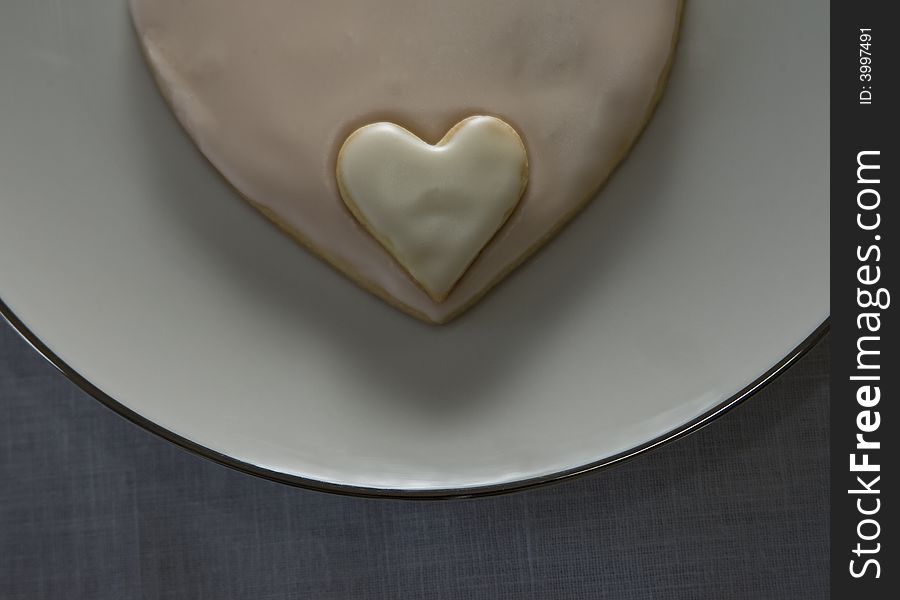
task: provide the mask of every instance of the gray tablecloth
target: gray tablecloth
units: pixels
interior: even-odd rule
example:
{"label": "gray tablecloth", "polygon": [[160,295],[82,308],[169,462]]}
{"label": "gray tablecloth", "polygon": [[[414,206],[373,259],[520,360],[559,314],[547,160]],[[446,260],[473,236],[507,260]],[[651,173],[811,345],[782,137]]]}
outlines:
{"label": "gray tablecloth", "polygon": [[290,488],[234,472],[188,453],[132,425],[78,390],[5,326],[0,328],[0,600],[173,598],[196,599],[356,598],[545,600],[593,598],[813,599],[828,597],[828,340],[760,394],[701,432],[616,469],[560,485],[505,497],[424,503],[346,498]]}

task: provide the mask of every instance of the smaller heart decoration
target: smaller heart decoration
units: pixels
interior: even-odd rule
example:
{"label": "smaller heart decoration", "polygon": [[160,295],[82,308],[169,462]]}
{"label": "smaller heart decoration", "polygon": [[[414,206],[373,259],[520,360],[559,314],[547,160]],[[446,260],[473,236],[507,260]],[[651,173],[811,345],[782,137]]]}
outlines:
{"label": "smaller heart decoration", "polygon": [[430,145],[399,125],[383,122],[364,126],[350,135],[338,153],[337,180],[341,196],[352,214],[382,245],[435,302],[443,302],[469,267],[514,211],[527,187],[529,168],[525,145],[514,128],[496,117],[473,116],[458,123],[436,145]]}

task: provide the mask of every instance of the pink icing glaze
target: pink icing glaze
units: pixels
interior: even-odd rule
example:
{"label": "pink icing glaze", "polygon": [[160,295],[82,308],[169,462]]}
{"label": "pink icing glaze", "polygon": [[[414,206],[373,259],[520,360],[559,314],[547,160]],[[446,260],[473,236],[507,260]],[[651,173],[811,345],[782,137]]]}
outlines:
{"label": "pink icing glaze", "polygon": [[[431,0],[131,0],[135,22],[150,63],[176,114],[206,156],[244,196],[271,211],[329,259],[350,269],[354,278],[434,322],[446,321],[468,305],[586,200],[607,177],[644,124],[669,59],[678,25],[679,0],[457,0],[450,2]],[[520,206],[443,303],[433,302],[344,208],[334,175],[337,151],[349,134],[363,125],[380,121],[396,122],[434,144],[456,123],[474,114],[497,115],[524,135],[531,165],[529,186]]]}

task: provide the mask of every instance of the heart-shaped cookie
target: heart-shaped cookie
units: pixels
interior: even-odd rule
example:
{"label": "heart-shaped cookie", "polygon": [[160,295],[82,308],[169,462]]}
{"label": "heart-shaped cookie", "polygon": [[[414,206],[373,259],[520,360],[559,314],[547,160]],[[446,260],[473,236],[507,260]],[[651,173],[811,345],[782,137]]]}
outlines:
{"label": "heart-shaped cookie", "polygon": [[[457,0],[450,2],[408,0],[130,0],[134,19],[148,61],[174,112],[204,154],[245,198],[290,234],[368,290],[409,313],[432,323],[446,322],[470,306],[572,217],[596,192],[638,137],[662,91],[678,29],[681,0]],[[455,124],[472,115],[495,115],[517,131],[528,147],[529,185],[513,213],[443,298],[445,284],[416,282],[405,267],[346,208],[335,177],[339,150],[351,134],[369,123],[394,123],[430,142],[440,140]]]}
{"label": "heart-shaped cookie", "polygon": [[481,116],[467,119],[457,124],[438,144],[430,145],[397,124],[379,123],[366,126],[353,133],[344,144],[338,156],[337,175],[341,195],[352,212],[436,302],[442,302],[478,254],[512,213],[526,187],[528,174],[527,154],[521,139],[512,127],[497,118]]}

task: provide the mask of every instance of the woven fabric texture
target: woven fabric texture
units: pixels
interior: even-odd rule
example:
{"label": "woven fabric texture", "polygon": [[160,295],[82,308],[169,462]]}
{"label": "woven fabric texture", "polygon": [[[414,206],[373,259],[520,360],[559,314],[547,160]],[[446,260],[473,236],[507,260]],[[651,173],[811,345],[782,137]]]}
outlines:
{"label": "woven fabric texture", "polygon": [[464,501],[420,502],[356,499],[294,489],[229,470],[181,450],[126,421],[77,389],[0,321],[0,597],[4,600],[79,599],[381,599],[554,600],[577,599],[822,599],[828,595],[828,385],[829,357],[827,337],[793,368],[746,403],[699,432],[613,470],[558,485],[513,495]]}

